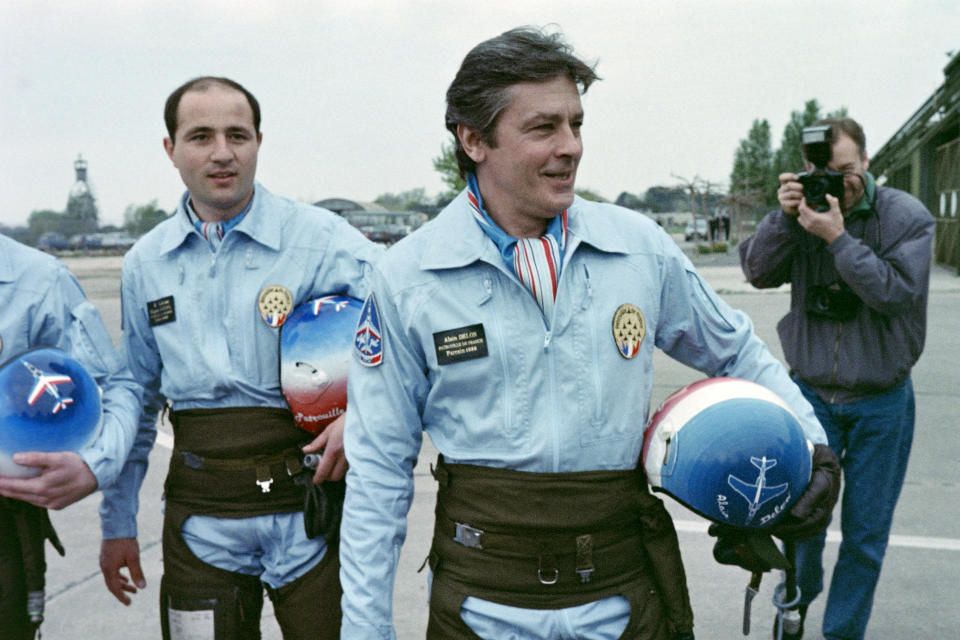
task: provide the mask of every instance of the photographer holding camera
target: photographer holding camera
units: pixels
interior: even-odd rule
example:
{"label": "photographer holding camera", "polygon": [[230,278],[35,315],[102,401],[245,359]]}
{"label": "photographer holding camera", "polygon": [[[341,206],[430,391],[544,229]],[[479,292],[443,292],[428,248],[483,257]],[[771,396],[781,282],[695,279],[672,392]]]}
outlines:
{"label": "photographer holding camera", "polygon": [[[782,209],[765,215],[754,234],[739,246],[742,269],[750,283],[761,289],[791,282],[791,309],[776,327],[791,374],[812,405],[841,464],[844,480],[841,523],[842,541],[824,613],[823,634],[829,640],[863,638],[890,531],[893,512],[903,482],[914,429],[914,395],[909,372],[923,350],[934,219],[921,202],[903,191],[878,185],[868,170],[864,133],[858,123],[848,118],[829,118],[803,130],[802,138],[806,172],[780,174],[778,197]],[[797,544],[798,583],[801,589],[799,628],[783,637],[802,638],[806,609],[823,588],[822,554],[826,533]]]}

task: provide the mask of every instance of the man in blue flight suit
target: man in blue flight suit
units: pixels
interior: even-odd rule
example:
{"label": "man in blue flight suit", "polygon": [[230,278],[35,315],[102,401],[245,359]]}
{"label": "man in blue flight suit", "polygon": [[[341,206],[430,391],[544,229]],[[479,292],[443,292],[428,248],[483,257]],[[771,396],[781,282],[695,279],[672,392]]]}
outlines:
{"label": "man in blue flight suit", "polygon": [[[20,452],[12,457],[16,464],[39,468],[40,474],[30,478],[0,476],[0,638],[15,640],[33,638],[42,615],[43,593],[39,592],[39,609],[32,607],[33,621],[27,613],[27,575],[36,570],[42,586],[44,539],[49,537],[62,553],[45,509],[61,509],[110,484],[118,476],[133,442],[140,403],[140,390],[111,341],[98,311],[86,298],[77,280],[62,263],[47,255],[0,235],[0,346],[0,363],[36,347],[55,347],[85,367],[102,391],[101,431],[92,443],[76,452]],[[37,544],[24,546],[18,531],[26,527],[33,531],[21,532]]]}
{"label": "man in blue flight suit", "polygon": [[633,211],[574,197],[574,181],[582,152],[580,95],[597,77],[556,34],[517,28],[478,45],[466,57],[447,94],[446,127],[454,134],[458,164],[469,186],[432,221],[391,248],[374,273],[357,332],[355,359],[350,369],[345,451],[350,464],[341,540],[344,639],[393,637],[391,600],[397,561],[413,492],[413,470],[425,430],[442,456],[435,472],[438,483],[428,638],[691,638],[693,622],[673,523],[637,468],[651,395],[653,346],[706,373],[753,379],[778,393],[798,415],[810,440],[820,447],[827,441],[808,404],[742,314],[731,309],[702,281],[674,242],[652,220]]}
{"label": "man in blue flight suit", "polygon": [[101,567],[109,590],[122,602],[145,584],[139,561],[136,525],[137,496],[156,433],[156,418],[165,401],[172,405],[174,448],[165,487],[164,574],[161,583],[161,624],[164,638],[259,638],[263,584],[269,592],[284,638],[336,638],[340,614],[335,530],[311,537],[305,527],[303,490],[294,481],[304,451],[325,451],[312,481],[316,484],[342,479],[346,465],[342,452],[342,418],[313,439],[295,426],[280,390],[278,356],[279,329],[294,306],[321,295],[337,293],[363,298],[370,268],[382,251],[334,213],[274,195],[253,180],[261,141],[259,104],[249,91],[227,78],[202,77],[189,81],[169,95],[165,109],[167,153],[187,187],[175,214],[139,240],[125,258],[122,276],[124,343],[132,372],[144,388],[144,406],[136,442],[119,481],[106,493],[101,512],[103,529]]}

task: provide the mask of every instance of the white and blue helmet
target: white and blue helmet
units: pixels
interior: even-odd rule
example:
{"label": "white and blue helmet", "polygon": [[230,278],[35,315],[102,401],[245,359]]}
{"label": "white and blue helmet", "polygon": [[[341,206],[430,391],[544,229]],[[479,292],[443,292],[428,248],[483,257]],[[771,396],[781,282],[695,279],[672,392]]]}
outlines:
{"label": "white and blue helmet", "polygon": [[93,378],[81,364],[58,348],[43,347],[23,352],[0,365],[0,475],[27,477],[40,475],[40,468],[22,466],[13,462],[12,457],[15,453],[31,451],[51,452],[78,451],[93,441],[99,433],[101,422],[100,390]]}
{"label": "white and blue helmet", "polygon": [[642,458],[648,480],[654,490],[666,493],[695,512],[712,521],[740,528],[763,528],[773,524],[786,513],[806,488],[811,475],[812,449],[795,414],[775,393],[760,385],[746,380],[720,377],[699,381],[677,391],[667,398],[650,420],[645,431]]}
{"label": "white and blue helmet", "polygon": [[340,295],[329,295],[311,300],[298,306],[283,324],[280,337],[280,382],[282,392],[293,414],[295,423],[301,428],[315,435],[320,433],[327,425],[345,412],[347,396],[347,373],[362,302],[354,298]]}

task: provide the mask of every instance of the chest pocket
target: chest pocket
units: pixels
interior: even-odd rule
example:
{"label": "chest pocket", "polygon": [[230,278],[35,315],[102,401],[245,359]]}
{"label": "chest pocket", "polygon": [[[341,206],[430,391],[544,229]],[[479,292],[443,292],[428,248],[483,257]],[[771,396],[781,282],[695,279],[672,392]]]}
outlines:
{"label": "chest pocket", "polygon": [[[432,292],[422,311],[426,329],[422,339],[432,383],[431,398],[424,418],[428,428],[439,429],[452,457],[482,450],[494,452],[523,450],[529,441],[530,358],[522,337],[526,323],[519,318],[511,300],[510,282],[502,282],[500,273],[484,269],[465,274],[450,274],[442,279],[442,286]],[[438,348],[436,341],[452,335],[458,341],[462,335],[468,343],[481,327],[487,356],[473,357],[468,353],[460,354],[451,361],[442,346]]]}
{"label": "chest pocket", "polygon": [[[649,322],[652,316],[653,303],[644,297],[639,286],[629,286],[642,281],[631,268],[627,274],[621,258],[615,271],[607,270],[605,260],[572,264],[568,293],[572,291],[569,315],[565,317],[562,338],[563,349],[558,349],[558,374],[567,405],[563,412],[575,417],[581,446],[635,439],[642,435],[644,398],[649,395],[650,368],[653,339]],[[644,332],[635,356],[628,358],[621,354],[614,336],[615,328],[614,319],[622,305],[630,305],[639,310],[643,320]]]}
{"label": "chest pocket", "polygon": [[[208,274],[197,265],[190,269],[185,259],[181,257],[174,263],[145,264],[143,268],[144,282],[143,303],[146,307],[145,312],[152,320],[151,330],[164,368],[164,391],[168,396],[176,398],[191,395],[197,395],[193,388],[195,381],[208,378],[203,367],[204,360],[200,349],[196,345],[204,344],[204,326],[212,331],[209,293],[205,294],[203,283]],[[206,309],[206,313],[197,313],[201,309]]]}

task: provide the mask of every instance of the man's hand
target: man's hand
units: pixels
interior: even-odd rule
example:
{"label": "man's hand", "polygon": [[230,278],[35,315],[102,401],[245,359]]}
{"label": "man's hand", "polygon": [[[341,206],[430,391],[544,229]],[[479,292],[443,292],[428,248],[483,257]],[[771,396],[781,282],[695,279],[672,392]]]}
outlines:
{"label": "man's hand", "polygon": [[826,529],[839,495],[841,470],[838,459],[828,445],[818,444],[814,446],[812,470],[810,481],[806,489],[787,515],[770,529],[771,534],[785,541],[799,541],[814,537]]}
{"label": "man's hand", "polygon": [[806,231],[822,239],[829,244],[838,238],[845,231],[844,219],[839,206],[839,200],[830,194],[824,195],[830,207],[826,212],[821,212],[808,206],[805,199],[802,199],[798,209],[798,222]]}
{"label": "man's hand", "polygon": [[345,421],[345,416],[341,415],[327,426],[312,442],[302,448],[305,453],[312,453],[323,450],[323,454],[320,462],[315,471],[313,478],[313,483],[318,484],[327,480],[338,481],[344,477],[348,465],[344,454],[343,443],[343,433]]}
{"label": "man's hand", "polygon": [[780,184],[777,194],[777,197],[783,211],[787,215],[795,217],[799,214],[798,208],[803,198],[803,186],[798,180],[797,174],[791,173],[783,173],[778,176]]}
{"label": "man's hand", "polygon": [[30,503],[40,507],[51,509],[61,509],[87,496],[97,489],[98,484],[95,476],[79,455],[73,452],[23,452],[13,455],[14,462],[21,465],[41,468],[41,475],[31,478],[17,478],[0,476],[0,495]]}
{"label": "man's hand", "polygon": [[[132,601],[126,593],[133,594],[139,589],[144,589],[146,584],[140,564],[138,543],[136,538],[121,538],[115,539],[103,540],[101,545],[100,560],[101,571],[108,589],[121,603],[128,606]],[[124,567],[128,568],[129,578],[120,571]]]}

